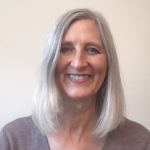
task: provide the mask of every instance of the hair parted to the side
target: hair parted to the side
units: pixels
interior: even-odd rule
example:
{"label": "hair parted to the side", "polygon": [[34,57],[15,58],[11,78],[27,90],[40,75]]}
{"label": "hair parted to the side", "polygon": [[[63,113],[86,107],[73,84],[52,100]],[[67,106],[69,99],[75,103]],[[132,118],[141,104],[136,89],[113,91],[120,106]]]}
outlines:
{"label": "hair parted to the side", "polygon": [[75,9],[70,11],[69,11],[61,16],[56,22],[53,27],[48,37],[41,63],[39,78],[38,84],[34,96],[34,101],[33,106],[32,115],[34,122],[43,133],[45,134],[54,130],[55,131],[59,125],[59,121],[58,116],[63,110],[63,104],[59,90],[56,83],[55,76],[55,70],[60,51],[62,38],[71,23],[78,20],[87,19],[93,20],[98,28],[101,36],[102,40],[106,53],[108,62],[108,66],[107,75],[104,82],[102,86],[98,92],[97,101],[97,110],[99,118],[98,117],[97,123],[95,127],[94,133],[98,136],[102,137],[122,123],[124,119],[124,114],[125,108],[123,90],[119,70],[119,66],[116,52],[112,36],[107,23],[103,16],[98,12],[92,11],[88,9]]}

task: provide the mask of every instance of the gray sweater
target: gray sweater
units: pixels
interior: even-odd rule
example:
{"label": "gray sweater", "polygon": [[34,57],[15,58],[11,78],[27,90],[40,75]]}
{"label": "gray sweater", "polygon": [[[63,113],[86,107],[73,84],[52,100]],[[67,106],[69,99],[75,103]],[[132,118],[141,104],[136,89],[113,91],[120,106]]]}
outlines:
{"label": "gray sweater", "polygon": [[[0,137],[0,150],[50,150],[48,143],[47,138],[40,133],[39,129],[35,126],[31,117],[24,117],[26,118],[21,118],[14,121],[8,124],[1,130]],[[118,128],[109,133],[106,143],[103,149],[104,150],[150,150],[150,132],[142,126],[139,124],[134,122],[127,119],[126,119],[125,123],[122,127],[118,127]]]}

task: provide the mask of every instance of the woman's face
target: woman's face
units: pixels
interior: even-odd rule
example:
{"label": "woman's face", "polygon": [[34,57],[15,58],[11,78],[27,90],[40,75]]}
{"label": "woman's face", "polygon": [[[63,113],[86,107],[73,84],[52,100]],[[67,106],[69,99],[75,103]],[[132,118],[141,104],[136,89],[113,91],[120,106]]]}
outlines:
{"label": "woman's face", "polygon": [[56,68],[56,72],[62,96],[66,96],[74,100],[94,99],[103,82],[106,75],[107,67],[107,60],[105,52],[101,38],[98,30],[95,24],[92,20],[80,20],[71,24],[67,31],[64,35],[62,41],[61,50],[60,54]]}

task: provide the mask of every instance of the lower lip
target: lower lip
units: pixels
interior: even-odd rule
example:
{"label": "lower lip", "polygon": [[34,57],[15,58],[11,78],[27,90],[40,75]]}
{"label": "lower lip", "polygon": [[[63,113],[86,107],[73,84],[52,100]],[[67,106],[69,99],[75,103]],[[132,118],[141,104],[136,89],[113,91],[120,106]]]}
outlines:
{"label": "lower lip", "polygon": [[71,78],[68,76],[68,78],[69,78],[71,82],[78,84],[80,84],[88,82],[90,79],[91,81],[91,77],[89,77],[83,80],[75,80]]}

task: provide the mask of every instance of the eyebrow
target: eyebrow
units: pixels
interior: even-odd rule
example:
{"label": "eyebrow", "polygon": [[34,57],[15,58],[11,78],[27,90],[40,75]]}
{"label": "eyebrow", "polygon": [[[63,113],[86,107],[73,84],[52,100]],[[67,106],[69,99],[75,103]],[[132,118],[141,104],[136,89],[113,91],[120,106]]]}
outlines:
{"label": "eyebrow", "polygon": [[[95,42],[87,42],[86,41],[85,46],[94,46],[100,49],[100,50],[104,50],[104,48],[103,43],[99,44],[98,44]],[[72,41],[64,41],[66,42],[62,42],[61,46],[69,46],[73,47],[74,45]]]}
{"label": "eyebrow", "polygon": [[104,50],[104,48],[103,43],[99,44],[98,44],[95,42],[88,42],[84,45],[89,46],[94,46],[100,49],[100,50]]}
{"label": "eyebrow", "polygon": [[61,45],[61,46],[65,45],[69,46],[73,46],[73,42],[69,41],[64,41],[66,42],[62,42]]}

